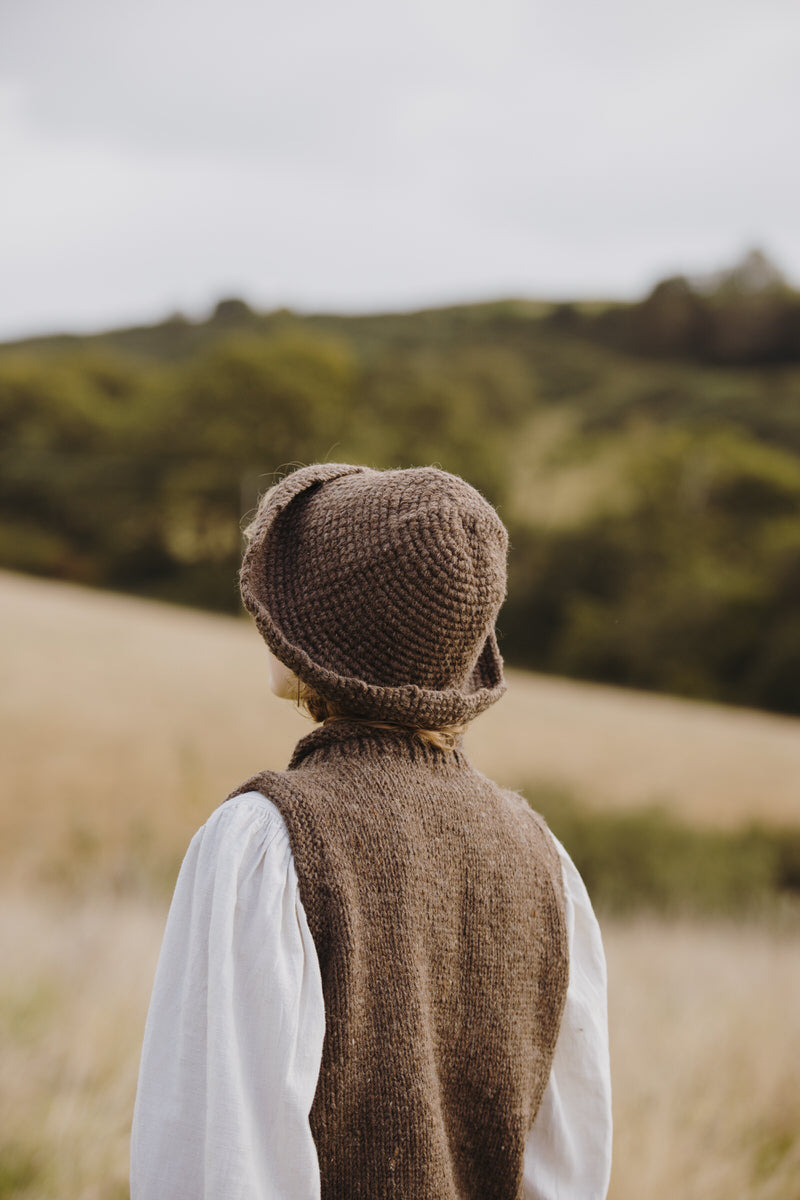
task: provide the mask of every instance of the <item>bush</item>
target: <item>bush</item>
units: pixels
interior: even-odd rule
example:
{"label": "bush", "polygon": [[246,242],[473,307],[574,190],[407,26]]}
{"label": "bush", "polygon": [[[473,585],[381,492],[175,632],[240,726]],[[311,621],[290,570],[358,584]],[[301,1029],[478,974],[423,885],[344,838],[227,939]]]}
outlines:
{"label": "bush", "polygon": [[722,914],[741,915],[766,908],[788,898],[800,900],[800,830],[774,830],[756,826],[734,831],[702,829],[686,825],[657,807],[615,812],[590,809],[559,789],[534,784],[524,791],[533,808],[544,816],[553,832],[565,846],[585,882],[594,905],[601,910],[624,913],[646,910],[666,914]]}

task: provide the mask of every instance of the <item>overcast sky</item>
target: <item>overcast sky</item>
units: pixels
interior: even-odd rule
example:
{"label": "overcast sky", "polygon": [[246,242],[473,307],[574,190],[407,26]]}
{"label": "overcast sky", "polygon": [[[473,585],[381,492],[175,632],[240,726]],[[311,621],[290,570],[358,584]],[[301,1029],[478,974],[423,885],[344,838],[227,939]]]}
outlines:
{"label": "overcast sky", "polygon": [[761,246],[800,284],[800,172],[796,142],[800,101],[800,4],[795,0],[420,0],[286,0],[279,6],[266,0],[0,0],[0,338],[59,329],[90,329],[158,319],[176,310],[199,317],[221,296],[241,295],[259,309],[281,305],[346,311],[400,308],[491,297],[639,296],[664,274],[725,266],[753,245]]}

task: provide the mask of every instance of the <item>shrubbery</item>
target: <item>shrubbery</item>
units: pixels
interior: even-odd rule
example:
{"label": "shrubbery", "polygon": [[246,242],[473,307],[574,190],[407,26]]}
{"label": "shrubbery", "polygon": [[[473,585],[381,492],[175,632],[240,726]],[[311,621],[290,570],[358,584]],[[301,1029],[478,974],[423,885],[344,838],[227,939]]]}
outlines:
{"label": "shrubbery", "polygon": [[534,785],[524,791],[531,805],[545,817],[554,834],[565,844],[586,885],[596,909],[626,914],[648,910],[671,915],[691,914],[754,915],[776,910],[788,901],[796,910],[800,901],[800,832],[795,829],[782,831],[755,826],[733,832],[704,829],[686,825],[659,808],[614,811],[589,809],[557,789]]}
{"label": "shrubbery", "polygon": [[86,339],[59,339],[0,349],[0,562],[4,566],[236,612],[236,577],[243,521],[278,470],[318,459],[362,461],[381,468],[435,462],[472,480],[500,509],[512,538],[510,592],[500,623],[504,655],[512,663],[550,672],[800,713],[800,367],[728,369],[644,360],[586,339],[586,313],[509,303],[380,318],[297,317],[285,311],[261,316],[230,301],[204,326],[178,321]]}

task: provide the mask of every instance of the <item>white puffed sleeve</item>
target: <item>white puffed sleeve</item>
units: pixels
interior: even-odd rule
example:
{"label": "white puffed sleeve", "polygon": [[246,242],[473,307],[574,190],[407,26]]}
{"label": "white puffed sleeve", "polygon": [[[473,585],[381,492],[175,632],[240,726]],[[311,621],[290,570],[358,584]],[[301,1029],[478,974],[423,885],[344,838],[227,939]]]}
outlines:
{"label": "white puffed sleeve", "polygon": [[599,927],[582,879],[562,845],[554,838],[561,861],[565,893],[569,951],[569,985],[551,1073],[540,1110],[526,1144],[524,1188],[524,1200],[602,1200],[607,1194],[610,1179],[612,1144],[611,1088],[608,1037],[606,964]]}
{"label": "white puffed sleeve", "polygon": [[131,1141],[131,1197],[141,1200],[318,1200],[320,1189],[318,1161],[308,1119],[318,1078],[324,1034],[324,1005],[318,961],[300,899],[286,826],[276,808],[257,793],[248,793],[223,804],[194,837],[181,869],[169,914],[146,1025]]}

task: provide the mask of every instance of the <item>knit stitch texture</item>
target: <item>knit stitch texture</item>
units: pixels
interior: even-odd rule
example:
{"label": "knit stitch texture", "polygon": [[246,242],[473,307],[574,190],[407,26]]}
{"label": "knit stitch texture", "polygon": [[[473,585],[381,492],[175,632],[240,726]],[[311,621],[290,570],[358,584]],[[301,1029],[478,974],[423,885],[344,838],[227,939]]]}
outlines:
{"label": "knit stitch texture", "polygon": [[545,825],[517,794],[504,791],[476,771],[461,749],[442,751],[404,731],[376,729],[350,720],[323,725],[299,743],[287,771],[257,774],[232,794],[256,789],[278,805],[288,828],[303,903],[320,963],[327,1026],[319,1081],[310,1119],[318,1154],[324,1200],[517,1200],[522,1194],[524,1147],[549,1077],[568,981],[567,937],[559,856]]}
{"label": "knit stitch texture", "polygon": [[240,576],[242,600],[274,654],[309,686],[347,712],[431,729],[467,721],[498,699],[506,689],[493,625],[505,595],[507,534],[494,508],[464,480],[433,467],[383,471],[344,464],[319,464],[296,471],[265,496],[253,525]]}

